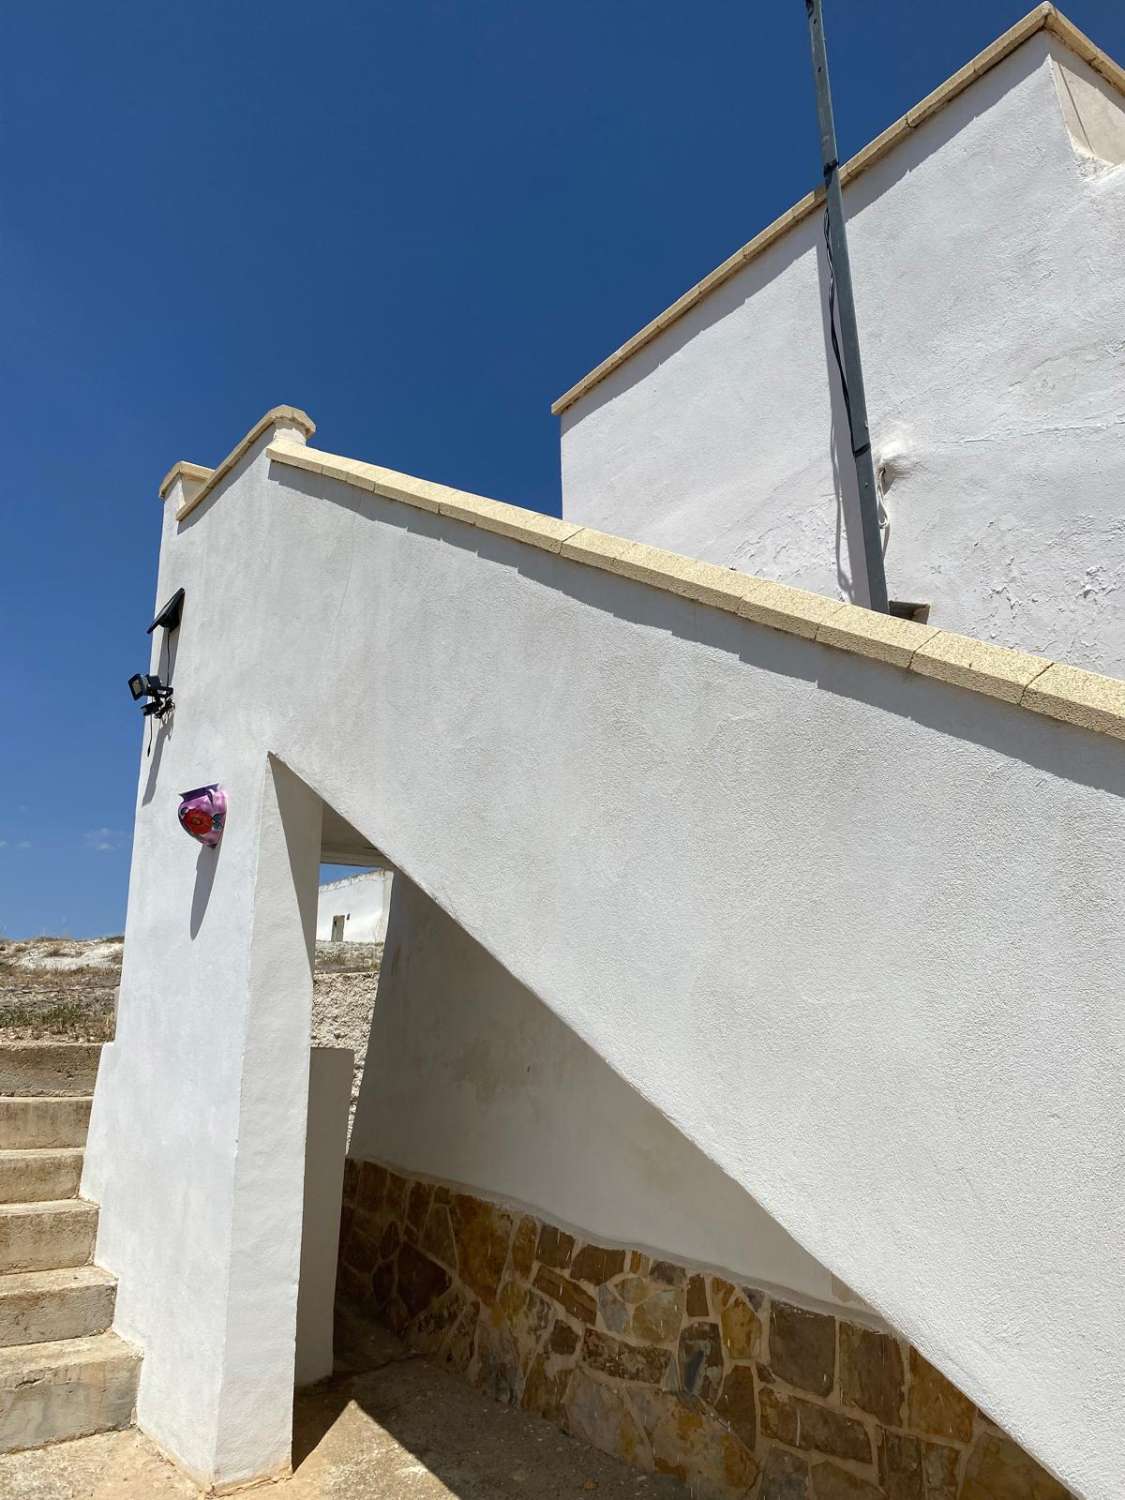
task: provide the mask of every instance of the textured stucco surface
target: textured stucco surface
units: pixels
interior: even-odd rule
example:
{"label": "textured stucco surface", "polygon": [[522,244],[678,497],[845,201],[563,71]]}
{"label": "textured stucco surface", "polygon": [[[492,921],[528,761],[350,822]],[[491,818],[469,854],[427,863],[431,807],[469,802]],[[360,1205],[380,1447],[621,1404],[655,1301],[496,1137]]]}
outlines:
{"label": "textured stucco surface", "polygon": [[[176,660],[177,711],[141,770],[118,1034],[99,1075],[84,1191],[103,1205],[97,1259],[120,1276],[121,1329],[146,1349],[139,1413],[170,1447],[237,1432],[241,1463],[279,1453],[287,1430],[295,1272],[299,1223],[310,996],[301,902],[315,910],[317,844],[308,813],[279,815],[279,767],[330,804],[816,1258],[857,1292],[1084,1500],[1114,1495],[1125,1433],[1114,1394],[1125,1351],[1120,1132],[1123,1030],[1118,1001],[1125,942],[1120,866],[1125,768],[1120,743],[900,669],[803,640],[268,460],[268,433],[177,534],[169,517],[158,592],[188,589]],[[218,856],[209,862],[175,824],[177,792],[218,778],[233,809]],[[680,892],[680,922],[667,923],[667,879]]]}
{"label": "textured stucco surface", "polygon": [[672,1254],[829,1303],[854,1306],[857,1299],[640,1094],[417,887],[400,875],[392,900],[388,941],[371,1031],[370,1064],[364,1076],[349,1155],[390,1161],[409,1171],[463,1183],[608,1240]]}
{"label": "textured stucco surface", "polygon": [[[1119,95],[1045,33],[1040,33],[920,127],[848,189],[845,198],[873,444],[891,527],[886,562],[891,597],[930,604],[932,624],[1116,674],[1125,669],[1123,459],[1125,274],[1119,248],[1125,233],[1125,117]],[[804,220],[562,414],[565,517],[838,597],[854,593],[848,538],[854,531],[853,477],[824,318],[826,284],[820,215]]]}
{"label": "textured stucco surface", "polygon": [[348,1134],[354,1057],[348,1048],[313,1047],[310,1058],[301,1252],[296,1320],[294,1381],[299,1389],[330,1376],[333,1369],[333,1330],[343,1173]]}

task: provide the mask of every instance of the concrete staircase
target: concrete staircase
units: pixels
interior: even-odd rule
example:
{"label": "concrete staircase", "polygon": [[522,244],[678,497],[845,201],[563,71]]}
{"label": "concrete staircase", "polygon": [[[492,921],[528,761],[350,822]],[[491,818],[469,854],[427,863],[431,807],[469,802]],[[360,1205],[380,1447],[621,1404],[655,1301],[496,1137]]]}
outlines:
{"label": "concrete staircase", "polygon": [[92,1264],[99,1209],[77,1196],[100,1047],[91,1044],[24,1044],[0,1045],[0,1452],[15,1451],[131,1424],[141,1355],[110,1331],[117,1287],[112,1276]]}

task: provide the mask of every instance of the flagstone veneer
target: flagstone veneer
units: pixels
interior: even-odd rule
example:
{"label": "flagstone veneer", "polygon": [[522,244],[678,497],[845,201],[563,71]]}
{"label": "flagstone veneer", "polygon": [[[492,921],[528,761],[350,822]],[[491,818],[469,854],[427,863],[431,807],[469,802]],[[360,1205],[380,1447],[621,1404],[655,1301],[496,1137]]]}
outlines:
{"label": "flagstone veneer", "polygon": [[634,1250],[598,1245],[522,1212],[439,1183],[403,1176],[377,1162],[348,1160],[341,1237],[340,1295],[495,1398],[539,1414],[569,1433],[644,1470],[675,1474],[702,1500],[1065,1500],[1068,1494],[905,1341],[837,1315],[796,1306],[774,1293]]}

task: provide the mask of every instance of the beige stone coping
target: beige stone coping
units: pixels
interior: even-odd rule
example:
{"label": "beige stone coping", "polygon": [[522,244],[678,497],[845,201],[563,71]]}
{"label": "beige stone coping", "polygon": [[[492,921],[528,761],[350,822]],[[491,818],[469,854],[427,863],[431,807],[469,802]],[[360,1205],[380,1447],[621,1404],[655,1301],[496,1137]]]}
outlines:
{"label": "beige stone coping", "polygon": [[210,479],[214,471],[206,467],[186,461],[179,461],[170,469],[161,482],[159,489],[159,497],[162,501],[166,499],[173,484],[178,478],[206,481]]}
{"label": "beige stone coping", "polygon": [[260,437],[273,425],[286,425],[298,427],[310,438],[315,431],[315,423],[303,410],[289,405],[279,405],[268,411],[249,431],[216,468],[212,469],[183,461],[173,466],[162,482],[160,489],[161,499],[165,498],[174,480],[181,476],[204,480],[203,484],[196,494],[182,504],[176,514],[177,521],[181,521],[194,510],[234,467]]}
{"label": "beige stone coping", "polygon": [[[840,167],[841,186],[847,186],[890,151],[916,127],[924,122],[1040,30],[1047,30],[1115,87],[1125,93],[1125,72],[1050,3],[1041,3]],[[636,353],[823,203],[824,191],[822,186],[800,200],[684,294],[556,400],[551,409],[555,415],[562,413]]]}
{"label": "beige stone coping", "polygon": [[587,528],[567,521],[301,445],[276,440],[267,450],[270,460],[347,483],[365,491],[474,526],[767,626],[993,697],[1093,731],[1125,739],[1125,682],[912,621],[890,617],[830,598]]}

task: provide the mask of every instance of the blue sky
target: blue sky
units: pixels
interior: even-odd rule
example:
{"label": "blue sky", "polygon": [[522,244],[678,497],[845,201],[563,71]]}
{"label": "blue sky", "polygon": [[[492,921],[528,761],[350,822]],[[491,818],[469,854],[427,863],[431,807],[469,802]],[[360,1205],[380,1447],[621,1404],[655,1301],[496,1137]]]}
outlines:
{"label": "blue sky", "polygon": [[[141,726],[124,680],[146,660],[159,527],[158,481],[176,458],[214,464],[271,404],[293,402],[313,414],[324,447],[549,511],[559,509],[558,441],[550,400],[817,181],[817,143],[804,7],[799,0],[568,0],[567,4],[437,0],[166,5],[112,0],[105,6],[41,3],[7,10],[0,166],[4,565],[0,624],[0,935],[109,933],[122,928]],[[939,8],[885,0],[825,0],[841,155],[854,151],[1024,13],[1025,0],[950,0]],[[1118,0],[1073,0],[1066,13],[1112,55],[1125,60],[1125,9]]]}

